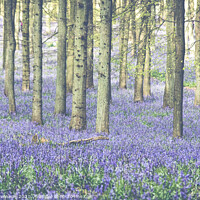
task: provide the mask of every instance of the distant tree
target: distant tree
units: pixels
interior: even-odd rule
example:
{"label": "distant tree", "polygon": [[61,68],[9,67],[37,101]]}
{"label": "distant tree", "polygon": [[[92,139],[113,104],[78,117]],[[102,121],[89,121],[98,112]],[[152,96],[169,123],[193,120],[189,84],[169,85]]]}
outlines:
{"label": "distant tree", "polygon": [[23,13],[22,17],[23,29],[22,33],[23,37],[22,44],[22,48],[23,66],[22,83],[22,91],[25,92],[30,90],[30,66],[29,49],[29,8],[30,0],[23,0],[22,3],[23,3],[22,6]]}
{"label": "distant tree", "polygon": [[57,63],[57,68],[56,87],[56,91],[55,110],[55,114],[65,114],[66,112],[66,2],[67,4],[66,0],[59,0],[59,4],[58,23],[58,44]]}
{"label": "distant tree", "polygon": [[88,45],[87,52],[87,75],[86,84],[86,88],[92,88],[94,87],[93,78],[93,4],[92,0],[88,0],[88,18],[88,30],[87,47]]}
{"label": "distant tree", "polygon": [[14,32],[15,28],[14,23],[14,18],[16,6],[16,0],[9,0],[11,1],[7,1],[6,7],[7,27],[7,40],[8,38],[7,45],[6,61],[7,67],[6,65],[7,71],[7,91],[9,102],[9,113],[15,113],[16,111],[15,97],[14,86],[14,67],[15,63],[14,63],[16,43],[15,42]]}
{"label": "distant tree", "polygon": [[196,82],[195,99],[194,104],[196,105],[200,105],[200,0],[197,0],[196,18],[195,25],[195,35],[196,39],[195,48],[195,61],[196,77]]}
{"label": "distant tree", "polygon": [[112,25],[112,0],[103,0],[105,1],[100,1],[100,16],[101,20],[100,27],[100,54],[99,52],[100,57],[98,71],[98,88],[97,107],[96,130],[96,132],[104,132],[109,133],[109,116],[110,94],[110,73],[111,51],[111,47]]}
{"label": "distant tree", "polygon": [[139,23],[140,24],[139,31],[138,49],[137,64],[135,74],[134,96],[134,102],[143,102],[143,81],[144,69],[146,53],[146,49],[147,33],[147,29],[148,19],[150,15],[149,11],[150,11],[151,4],[147,3],[150,1],[146,0],[142,2],[141,1],[142,11],[140,14],[141,16]]}
{"label": "distant tree", "polygon": [[82,130],[86,129],[86,78],[87,56],[87,27],[88,21],[87,0],[77,0],[76,3],[76,9],[75,34],[74,56],[74,69],[73,90],[72,111],[71,119],[69,128],[72,129],[78,130]]}
{"label": "distant tree", "polygon": [[34,76],[33,83],[33,87],[32,114],[32,121],[38,123],[38,124],[42,124],[43,123],[42,118],[42,9],[43,1],[41,0],[35,0],[34,3],[34,63],[33,70]]}
{"label": "distant tree", "polygon": [[129,33],[130,15],[130,11],[124,11],[127,10],[129,5],[129,0],[124,0],[123,3],[123,10],[125,13],[121,16],[120,27],[121,27],[120,32],[121,30],[120,35],[121,39],[120,46],[120,69],[119,86],[120,88],[125,89],[127,88],[127,62],[128,44]]}
{"label": "distant tree", "polygon": [[74,33],[75,25],[75,12],[76,2],[74,0],[70,0],[70,16],[68,26],[69,26],[68,31],[68,37],[67,54],[67,70],[66,81],[67,93],[72,93],[73,84],[74,66],[74,47],[75,31]]}
{"label": "distant tree", "polygon": [[184,69],[183,71],[184,65],[185,46],[184,33],[184,0],[177,0],[176,3],[176,12],[175,10],[176,16],[175,14],[176,32],[175,40],[176,48],[176,56],[175,79],[174,96],[174,100],[173,123],[173,137],[178,137],[178,138],[182,137],[183,133],[183,119],[182,115],[183,97],[183,81]]}
{"label": "distant tree", "polygon": [[170,0],[168,1],[167,2],[167,11],[166,15],[167,19],[166,23],[167,43],[167,54],[166,73],[166,78],[164,94],[163,103],[163,107],[168,107],[173,108],[174,106],[174,93],[175,65],[175,22],[175,2],[174,0]]}

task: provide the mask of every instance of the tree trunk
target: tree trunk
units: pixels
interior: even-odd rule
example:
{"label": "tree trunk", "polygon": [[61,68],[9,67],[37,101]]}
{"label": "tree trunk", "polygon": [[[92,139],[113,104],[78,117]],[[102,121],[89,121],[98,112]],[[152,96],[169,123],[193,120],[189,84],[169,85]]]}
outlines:
{"label": "tree trunk", "polygon": [[[122,27],[121,30],[122,31],[121,36],[120,51],[120,70],[119,87],[122,89],[126,89],[127,87],[127,60],[128,46],[129,30],[130,16],[130,12],[126,12],[126,15],[125,13],[123,17],[122,15],[123,20],[122,18],[120,25]],[[127,1],[124,1],[124,6],[128,7],[129,3],[129,0],[125,0]]]}
{"label": "tree trunk", "polygon": [[58,63],[57,68],[56,88],[56,92],[55,109],[55,114],[65,114],[66,112],[66,0],[59,0],[59,5],[58,24],[58,44],[57,63]]}
{"label": "tree trunk", "polygon": [[7,64],[6,68],[8,67],[7,71],[8,75],[8,77],[7,81],[8,81],[7,85],[9,102],[9,113],[15,113],[16,111],[15,97],[14,86],[14,61],[16,44],[15,42],[14,31],[15,27],[14,26],[14,18],[16,6],[16,1],[14,0],[9,0],[11,1],[7,1],[6,7],[7,11],[6,18],[7,16],[7,31],[8,37],[7,35],[8,40],[7,47],[6,64]]}
{"label": "tree trunk", "polygon": [[16,50],[19,50],[19,38],[20,24],[20,3],[18,0],[16,3],[16,7],[15,22],[15,34],[16,46]]}
{"label": "tree trunk", "polygon": [[109,117],[110,91],[110,71],[111,54],[112,24],[112,0],[104,0],[106,1],[101,1],[100,6],[100,15],[101,19],[100,32],[100,58],[98,72],[98,88],[97,107],[96,130],[96,132],[104,132],[109,133]]}
{"label": "tree trunk", "polygon": [[132,50],[131,48],[132,55],[135,59],[136,55],[136,20],[135,11],[135,7],[136,3],[135,0],[131,0],[131,7],[132,5],[130,16],[131,27],[131,31],[132,37],[131,36],[132,42]]}
{"label": "tree trunk", "polygon": [[167,20],[170,22],[165,22],[166,24],[167,42],[167,56],[166,75],[166,79],[164,95],[163,102],[163,106],[164,108],[167,107],[173,108],[174,106],[174,88],[175,70],[175,28],[175,24],[173,23],[175,19],[174,18],[175,14],[174,9],[175,5],[174,0],[171,0],[167,2]]}
{"label": "tree trunk", "polygon": [[86,84],[86,88],[92,88],[94,87],[93,80],[93,5],[92,0],[89,0],[88,5],[89,6],[88,11],[89,12],[88,17],[88,29],[87,46],[88,46],[87,51],[87,75]]}
{"label": "tree trunk", "polygon": [[67,70],[66,81],[67,93],[72,93],[73,85],[74,67],[74,42],[75,34],[74,30],[75,26],[75,7],[76,2],[74,0],[70,0],[70,18],[68,31],[68,38],[71,38],[68,40],[67,53]]}
{"label": "tree trunk", "polygon": [[23,13],[23,20],[22,18],[23,25],[23,29],[22,33],[23,37],[22,44],[22,48],[23,66],[22,83],[22,91],[25,92],[30,90],[30,66],[29,49],[29,8],[30,0],[23,0],[23,9],[22,7]]}
{"label": "tree trunk", "polygon": [[[147,7],[148,2],[147,1],[143,2],[143,12],[141,15],[140,25],[140,29],[138,45],[138,50],[137,65],[135,73],[135,77],[134,94],[134,102],[143,102],[143,80],[144,68],[146,53],[146,43],[147,37],[146,39],[147,34],[147,30],[148,16],[151,16],[150,15],[149,11],[150,7],[149,6]],[[145,12],[145,16],[144,14]],[[148,12],[148,15],[147,14]]]}
{"label": "tree trunk", "polygon": [[72,114],[69,128],[72,129],[78,130],[82,130],[86,129],[86,78],[87,56],[87,33],[88,15],[87,8],[88,8],[87,4],[87,0],[77,0],[76,8],[77,10],[75,25],[75,35],[74,56],[74,70],[73,91],[72,112]]}
{"label": "tree trunk", "polygon": [[33,46],[33,33],[34,29],[33,31],[34,16],[34,5],[32,1],[30,1],[29,8],[30,12],[29,17],[29,48],[30,54],[33,54],[34,51]]}
{"label": "tree trunk", "polygon": [[196,77],[196,82],[195,99],[194,104],[196,105],[200,105],[200,30],[199,32],[200,28],[200,0],[197,0],[196,18],[195,25],[195,35],[197,43],[196,41],[195,46],[195,61]]}
{"label": "tree trunk", "polygon": [[34,63],[33,70],[34,74],[33,87],[33,98],[32,103],[33,101],[32,110],[32,121],[42,125],[43,121],[42,120],[42,7],[43,1],[41,0],[35,0],[33,6],[34,4]]}
{"label": "tree trunk", "polygon": [[150,96],[151,96],[151,92],[150,77],[151,61],[151,54],[150,43],[151,45],[150,40],[151,42],[150,37],[150,31],[151,23],[150,25],[151,21],[149,19],[148,22],[148,33],[146,43],[146,55],[144,69],[144,75],[143,90],[143,94],[145,97]]}
{"label": "tree trunk", "polygon": [[184,69],[183,71],[184,65],[185,43],[184,38],[184,0],[177,0],[176,3],[176,12],[175,10],[176,16],[175,20],[176,22],[176,34],[175,38],[176,50],[176,58],[175,77],[175,83],[174,92],[175,98],[173,116],[173,137],[178,137],[178,138],[182,137],[183,133],[182,104],[183,106],[183,83]]}

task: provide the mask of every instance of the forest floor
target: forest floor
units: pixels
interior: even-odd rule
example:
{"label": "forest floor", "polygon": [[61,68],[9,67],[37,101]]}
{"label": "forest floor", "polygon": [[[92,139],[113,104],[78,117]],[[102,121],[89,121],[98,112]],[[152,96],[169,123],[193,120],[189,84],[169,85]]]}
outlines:
{"label": "forest floor", "polygon": [[[31,67],[31,91],[25,93],[21,93],[22,77],[22,50],[17,50],[15,56],[15,90],[17,114],[9,115],[8,110],[8,100],[3,94],[4,82],[4,72],[0,69],[0,166],[1,170],[0,179],[0,195],[22,196],[28,199],[42,199],[41,194],[56,198],[59,194],[61,199],[71,198],[96,199],[149,199],[200,199],[200,128],[199,124],[200,106],[194,106],[194,91],[184,89],[183,118],[183,138],[176,140],[172,138],[173,110],[168,108],[162,109],[164,89],[163,75],[166,63],[166,40],[164,26],[157,34],[155,51],[152,55],[152,68],[154,72],[151,82],[152,96],[145,99],[143,103],[133,103],[134,85],[134,67],[136,60],[128,56],[129,77],[127,90],[118,89],[119,71],[119,59],[118,36],[114,33],[114,42],[112,54],[112,103],[110,107],[110,134],[105,136],[109,137],[109,140],[96,141],[89,143],[74,144],[62,146],[54,144],[72,140],[83,139],[103,135],[95,133],[97,94],[97,82],[98,48],[94,47],[94,89],[87,89],[87,130],[80,132],[70,131],[68,128],[71,116],[72,94],[67,94],[66,111],[66,116],[54,116],[54,110],[56,85],[57,45],[55,36],[43,45],[43,126],[37,126],[31,122],[32,104],[33,72]],[[185,62],[185,81],[190,87],[194,82],[195,78],[194,69],[194,58],[190,56]],[[31,144],[32,137],[36,134],[51,142],[40,144]],[[0,35],[0,68],[2,65],[2,35]],[[0,32],[3,33],[3,21],[0,17]],[[52,23],[52,34],[56,27],[56,23]],[[48,37],[43,30],[43,41]],[[31,65],[34,59],[31,58]]]}

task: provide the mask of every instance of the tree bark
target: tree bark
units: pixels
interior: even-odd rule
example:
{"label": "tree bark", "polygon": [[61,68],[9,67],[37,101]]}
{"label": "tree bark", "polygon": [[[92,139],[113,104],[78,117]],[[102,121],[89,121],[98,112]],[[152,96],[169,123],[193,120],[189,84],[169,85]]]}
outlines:
{"label": "tree bark", "polygon": [[74,0],[70,0],[70,18],[68,32],[68,38],[71,38],[68,40],[67,51],[67,70],[66,81],[67,93],[72,93],[73,85],[74,67],[74,48],[75,30],[75,7],[76,2]]}
{"label": "tree bark", "polygon": [[22,83],[22,91],[25,92],[30,90],[30,66],[29,49],[29,8],[30,0],[23,0],[23,5],[22,3],[23,9],[22,7],[23,13],[23,20],[22,18],[23,25],[23,29],[22,33],[23,37],[22,44],[22,48],[23,66]]}
{"label": "tree bark", "polygon": [[87,8],[88,8],[87,4],[87,0],[77,0],[76,8],[77,10],[75,26],[75,35],[74,56],[74,70],[73,91],[72,112],[72,114],[69,128],[72,129],[78,130],[78,131],[86,129],[86,78],[87,56],[87,33],[88,15]]}
{"label": "tree bark", "polygon": [[100,16],[101,20],[100,31],[100,51],[99,53],[100,57],[98,71],[98,88],[97,107],[96,130],[96,132],[104,132],[109,133],[109,115],[110,93],[110,69],[111,51],[111,47],[112,25],[112,0],[104,0],[106,1],[101,1],[100,6]]}
{"label": "tree bark", "polygon": [[176,34],[175,38],[176,50],[176,58],[175,77],[175,84],[174,91],[175,99],[174,103],[173,120],[173,137],[178,137],[178,138],[182,137],[183,133],[183,119],[182,115],[183,95],[183,83],[184,69],[183,71],[184,65],[185,43],[184,36],[184,0],[177,0],[176,3],[176,12],[175,10],[176,15],[175,19],[176,23]]}
{"label": "tree bark", "polygon": [[[121,37],[120,50],[120,70],[119,87],[122,89],[126,89],[127,87],[127,60],[128,46],[129,30],[130,16],[130,12],[126,12],[126,14],[123,14],[125,15],[121,17],[124,19],[122,19],[120,24],[122,33],[120,34],[122,38]],[[129,0],[124,1],[124,3],[125,7],[127,8],[129,4]]]}
{"label": "tree bark", "polygon": [[168,21],[166,23],[167,43],[167,56],[166,75],[165,89],[164,91],[163,106],[164,108],[167,107],[173,108],[174,106],[174,91],[175,67],[175,25],[174,20],[175,15],[175,11],[174,9],[175,5],[175,1],[173,0],[169,0],[167,3],[167,19]]}
{"label": "tree bark", "polygon": [[59,5],[58,24],[58,44],[57,63],[58,63],[57,68],[56,90],[55,110],[55,114],[65,114],[66,112],[66,0],[59,0]]}
{"label": "tree bark", "polygon": [[16,6],[15,21],[15,34],[16,46],[16,50],[19,50],[19,38],[20,24],[20,2],[18,1],[16,2]]}
{"label": "tree bark", "polygon": [[199,32],[200,28],[200,0],[197,0],[196,18],[195,25],[195,35],[196,39],[195,48],[195,62],[196,78],[196,83],[195,98],[194,105],[200,105],[200,30]]}
{"label": "tree bark", "polygon": [[131,26],[132,42],[132,50],[131,48],[132,56],[135,57],[136,57],[136,17],[135,10],[136,4],[135,0],[131,0],[131,9],[130,18]]}
{"label": "tree bark", "polygon": [[9,103],[9,113],[15,113],[16,111],[15,97],[14,86],[14,66],[15,50],[16,46],[14,34],[15,27],[14,24],[14,18],[16,6],[16,1],[14,0],[9,0],[6,5],[7,13],[6,18],[7,16],[7,31],[8,37],[7,35],[8,40],[7,47],[6,64],[7,64],[6,68],[8,67],[7,71],[8,75],[7,84]]}
{"label": "tree bark", "polygon": [[86,88],[92,88],[94,87],[93,78],[93,5],[92,0],[89,0],[88,3],[88,21],[88,29],[87,46],[88,46],[87,51],[87,75],[86,84]]}
{"label": "tree bark", "polygon": [[32,1],[30,1],[30,9],[29,7],[30,12],[29,19],[30,19],[29,28],[29,35],[30,33],[29,38],[29,48],[30,54],[33,54],[34,53],[34,49],[33,44],[34,43],[33,40],[33,34],[34,28],[33,30],[34,22],[34,5]]}
{"label": "tree bark", "polygon": [[33,83],[33,87],[32,114],[32,121],[37,123],[41,125],[43,124],[42,117],[42,7],[43,1],[41,0],[35,0],[34,3],[34,64],[33,68],[34,76]]}

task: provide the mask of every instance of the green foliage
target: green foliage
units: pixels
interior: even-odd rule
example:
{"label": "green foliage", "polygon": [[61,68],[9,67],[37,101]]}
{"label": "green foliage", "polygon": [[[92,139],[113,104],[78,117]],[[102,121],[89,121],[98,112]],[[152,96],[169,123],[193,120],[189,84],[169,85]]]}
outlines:
{"label": "green foliage", "polygon": [[154,69],[152,69],[150,73],[152,75],[150,76],[158,80],[163,82],[164,80],[165,82],[165,73],[163,72],[159,72],[158,70]]}
{"label": "green foliage", "polygon": [[185,81],[183,85],[185,87],[196,87],[196,82],[187,82]]}

